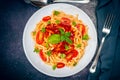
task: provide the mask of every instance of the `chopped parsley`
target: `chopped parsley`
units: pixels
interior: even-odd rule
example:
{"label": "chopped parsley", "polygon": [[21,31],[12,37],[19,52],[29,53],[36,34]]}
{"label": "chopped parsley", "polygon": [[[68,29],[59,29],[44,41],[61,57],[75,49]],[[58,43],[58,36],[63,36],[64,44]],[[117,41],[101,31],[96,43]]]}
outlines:
{"label": "chopped parsley", "polygon": [[77,65],[77,62],[76,62],[72,65],[75,66]]}
{"label": "chopped parsley", "polygon": [[51,24],[51,21],[48,21],[47,23],[48,25]]}
{"label": "chopped parsley", "polygon": [[55,70],[57,66],[55,64],[54,66],[53,64],[52,69]]}
{"label": "chopped parsley", "polygon": [[46,53],[49,57],[51,54],[51,50],[49,51],[47,51]]}
{"label": "chopped parsley", "polygon": [[77,44],[77,46],[75,47],[80,48],[81,46],[81,44]]}
{"label": "chopped parsley", "polygon": [[65,45],[65,50],[69,50],[70,47],[67,45]]}
{"label": "chopped parsley", "polygon": [[60,12],[58,11],[54,11],[53,15],[57,15],[56,16],[60,14]]}
{"label": "chopped parsley", "polygon": [[38,48],[34,48],[34,51],[33,52],[39,53],[40,51]]}
{"label": "chopped parsley", "polygon": [[84,40],[88,40],[89,38],[88,34],[86,34],[81,38]]}
{"label": "chopped parsley", "polygon": [[34,34],[32,35],[36,35],[36,31],[31,32]]}
{"label": "chopped parsley", "polygon": [[63,52],[61,55],[60,53],[60,58],[62,58],[62,59],[66,57],[66,56]]}
{"label": "chopped parsley", "polygon": [[60,20],[56,20],[55,22],[56,24],[60,24]]}
{"label": "chopped parsley", "polygon": [[76,26],[76,22],[74,20],[72,23],[73,26]]}
{"label": "chopped parsley", "polygon": [[47,31],[46,30],[44,26],[41,30],[43,32]]}

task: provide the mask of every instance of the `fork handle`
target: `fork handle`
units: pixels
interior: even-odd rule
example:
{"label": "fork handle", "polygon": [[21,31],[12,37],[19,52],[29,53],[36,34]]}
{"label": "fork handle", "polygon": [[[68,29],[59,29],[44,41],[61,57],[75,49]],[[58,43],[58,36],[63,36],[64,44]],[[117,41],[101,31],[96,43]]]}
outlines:
{"label": "fork handle", "polygon": [[96,70],[97,65],[99,56],[104,42],[105,38],[104,36],[101,41],[101,43],[97,53],[95,58],[89,70],[91,73],[94,73]]}

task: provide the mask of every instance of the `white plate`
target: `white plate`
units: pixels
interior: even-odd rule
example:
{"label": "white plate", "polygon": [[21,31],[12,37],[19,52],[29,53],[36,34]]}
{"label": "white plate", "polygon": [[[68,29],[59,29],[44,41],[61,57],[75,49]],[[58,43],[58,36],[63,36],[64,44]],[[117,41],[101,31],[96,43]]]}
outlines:
{"label": "white plate", "polygon": [[[34,67],[39,71],[47,75],[57,77],[65,77],[73,75],[81,71],[82,70],[89,64],[95,53],[96,48],[97,44],[97,36],[96,31],[94,25],[91,20],[87,15],[87,14],[80,9],[72,5],[63,3],[58,3],[54,4],[51,4],[40,9],[34,13],[28,21],[25,27],[23,35],[23,45],[25,53],[27,57],[27,58]],[[37,23],[41,20],[43,16],[51,15],[51,14],[53,10],[61,10],[68,14],[76,15],[77,14],[79,15],[79,19],[81,19],[84,23],[84,24],[88,25],[88,33],[90,37],[90,40],[88,42],[88,46],[86,47],[84,56],[80,60],[77,66],[72,69],[68,68],[64,67],[66,68],[60,69],[52,70],[51,66],[48,65],[43,63],[43,62],[38,55],[39,54],[37,54],[33,52],[34,48],[34,43],[31,36],[31,33],[34,29]]]}

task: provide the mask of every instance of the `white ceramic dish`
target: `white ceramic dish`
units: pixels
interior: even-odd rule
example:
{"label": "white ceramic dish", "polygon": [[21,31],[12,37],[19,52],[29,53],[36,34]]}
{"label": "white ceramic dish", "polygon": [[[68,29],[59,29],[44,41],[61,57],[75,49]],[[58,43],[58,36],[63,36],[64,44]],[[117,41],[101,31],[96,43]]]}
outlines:
{"label": "white ceramic dish", "polygon": [[[89,64],[93,57],[94,56],[97,45],[97,36],[96,31],[94,25],[91,20],[86,13],[81,10],[81,9],[69,4],[61,3],[57,3],[55,4],[51,4],[40,9],[33,14],[28,21],[25,27],[23,35],[23,46],[25,53],[26,56],[30,63],[39,71],[47,75],[55,77],[65,77],[73,75],[81,71],[82,70]],[[84,23],[84,24],[88,25],[88,33],[90,37],[90,40],[88,42],[88,46],[86,47],[84,56],[80,60],[77,66],[76,66],[72,69],[66,67],[62,69],[60,69],[52,70],[51,66],[48,65],[43,62],[38,55],[39,54],[37,54],[33,52],[34,48],[34,43],[31,36],[31,33],[34,29],[37,23],[41,20],[43,16],[46,16],[51,14],[53,10],[61,10],[68,14],[76,15],[77,14],[79,15],[79,19],[81,19]]]}

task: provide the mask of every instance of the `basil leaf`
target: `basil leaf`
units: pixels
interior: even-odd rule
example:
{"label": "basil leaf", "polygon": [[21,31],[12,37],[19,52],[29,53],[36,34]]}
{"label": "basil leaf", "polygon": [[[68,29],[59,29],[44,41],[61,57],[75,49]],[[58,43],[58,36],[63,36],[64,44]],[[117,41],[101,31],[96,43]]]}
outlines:
{"label": "basil leaf", "polygon": [[82,40],[88,40],[89,38],[88,34],[85,34],[82,38]]}
{"label": "basil leaf", "polygon": [[66,38],[66,42],[69,42],[67,43],[72,44],[72,40],[67,37]]}
{"label": "basil leaf", "polygon": [[63,35],[61,35],[61,41],[65,41],[66,39],[67,38]]}
{"label": "basil leaf", "polygon": [[61,28],[59,28],[60,33],[63,35],[65,34],[65,31]]}
{"label": "basil leaf", "polygon": [[70,37],[71,33],[70,32],[66,32],[65,35],[66,37]]}
{"label": "basil leaf", "polygon": [[34,51],[33,52],[39,53],[40,51],[38,48],[34,48]]}
{"label": "basil leaf", "polygon": [[58,34],[55,34],[51,35],[48,39],[48,43],[55,44],[59,43],[61,39],[60,40],[60,35]]}

